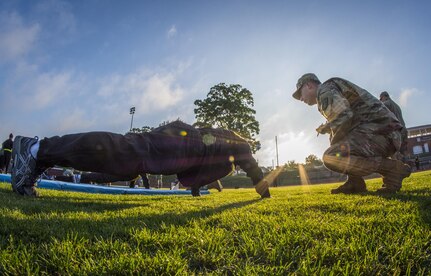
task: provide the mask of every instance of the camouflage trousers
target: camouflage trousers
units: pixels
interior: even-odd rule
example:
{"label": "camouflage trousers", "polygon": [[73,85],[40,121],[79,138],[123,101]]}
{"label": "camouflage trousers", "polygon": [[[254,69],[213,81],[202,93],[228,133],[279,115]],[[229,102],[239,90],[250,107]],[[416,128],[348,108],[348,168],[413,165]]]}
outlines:
{"label": "camouflage trousers", "polygon": [[388,158],[401,149],[401,135],[399,131],[395,131],[385,135],[375,134],[366,129],[356,128],[349,133],[344,139],[333,144],[324,152],[323,159],[324,165],[329,169],[336,172],[354,176],[365,176],[378,171],[383,158]]}
{"label": "camouflage trousers", "polygon": [[405,127],[400,131],[401,139],[401,145],[399,151],[396,152],[392,158],[405,162],[406,157],[408,154],[408,147],[407,149],[408,141],[408,133]]}

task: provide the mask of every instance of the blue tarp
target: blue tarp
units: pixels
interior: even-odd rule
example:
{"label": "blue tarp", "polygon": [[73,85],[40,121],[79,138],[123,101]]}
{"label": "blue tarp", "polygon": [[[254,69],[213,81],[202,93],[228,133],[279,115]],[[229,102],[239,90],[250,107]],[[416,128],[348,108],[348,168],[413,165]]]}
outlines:
{"label": "blue tarp", "polygon": [[[38,188],[58,190],[68,191],[83,192],[89,193],[112,194],[130,194],[153,195],[191,195],[191,190],[174,190],[152,189],[122,187],[105,186],[89,184],[78,184],[59,181],[53,180],[44,180],[44,179],[37,182],[37,186]],[[11,182],[11,176],[8,174],[0,174],[0,182]],[[209,194],[209,190],[201,190],[201,194]]]}

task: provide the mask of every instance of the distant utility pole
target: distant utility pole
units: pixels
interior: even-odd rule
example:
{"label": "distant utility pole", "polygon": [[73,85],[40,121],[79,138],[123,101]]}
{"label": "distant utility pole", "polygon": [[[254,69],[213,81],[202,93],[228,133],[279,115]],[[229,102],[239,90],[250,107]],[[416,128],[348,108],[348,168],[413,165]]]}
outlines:
{"label": "distant utility pole", "polygon": [[130,132],[132,129],[133,122],[133,118],[135,111],[135,107],[131,107],[130,110],[130,114],[132,115],[131,119]]}
{"label": "distant utility pole", "polygon": [[279,166],[279,162],[278,151],[278,147],[277,136],[275,136],[276,150],[276,157],[277,169]]}

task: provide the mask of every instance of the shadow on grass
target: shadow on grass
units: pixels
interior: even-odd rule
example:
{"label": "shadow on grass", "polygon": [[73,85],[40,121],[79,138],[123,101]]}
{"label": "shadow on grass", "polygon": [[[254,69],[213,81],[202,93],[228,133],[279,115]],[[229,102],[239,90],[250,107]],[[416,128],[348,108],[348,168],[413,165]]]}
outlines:
{"label": "shadow on grass", "polygon": [[411,202],[413,201],[417,203],[419,213],[424,223],[431,227],[431,189],[418,189],[414,190],[402,191],[395,194],[381,195],[375,192],[371,194],[378,196],[383,198],[392,200],[394,199],[399,200],[405,202]]}
{"label": "shadow on grass", "polygon": [[[118,211],[131,208],[144,206],[149,204],[137,203],[136,199],[132,201],[126,200],[119,201],[115,199],[103,198],[93,198],[83,197],[76,194],[71,194],[67,196],[61,196],[51,197],[43,196],[39,198],[33,198],[20,196],[15,194],[10,190],[0,188],[0,209],[5,208],[11,208],[22,213],[27,215],[42,214],[48,212],[75,212],[98,213],[109,211]],[[60,205],[62,209],[58,209]]]}
{"label": "shadow on grass", "polygon": [[[24,242],[41,243],[50,241],[54,238],[62,240],[73,233],[91,240],[106,239],[130,239],[131,235],[137,230],[145,228],[151,231],[170,231],[169,226],[178,227],[185,226],[194,220],[201,219],[232,209],[240,208],[261,201],[256,199],[226,204],[214,207],[200,206],[198,210],[186,211],[181,211],[180,206],[169,209],[175,211],[165,211],[157,214],[157,201],[165,202],[159,198],[145,198],[145,202],[140,203],[136,198],[126,203],[122,203],[122,200],[114,199],[111,202],[107,199],[94,199],[76,196],[66,197],[58,197],[26,198],[13,194],[10,190],[0,188],[0,236],[6,237],[12,234],[16,239]],[[9,209],[29,216],[24,218],[20,215],[9,215],[4,212]],[[7,240],[1,239],[0,243],[4,245]],[[175,200],[169,203],[175,205]]]}

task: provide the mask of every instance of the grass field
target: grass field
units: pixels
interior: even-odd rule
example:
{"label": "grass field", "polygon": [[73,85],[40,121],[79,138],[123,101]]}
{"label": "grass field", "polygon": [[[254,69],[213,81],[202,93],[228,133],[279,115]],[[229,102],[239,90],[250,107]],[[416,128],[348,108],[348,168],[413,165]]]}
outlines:
{"label": "grass field", "polygon": [[37,199],[25,198],[14,195],[9,184],[0,183],[0,275],[52,274],[71,275],[127,275],[131,274],[172,275],[209,274],[222,275],[286,275],[290,274],[355,275],[431,275],[431,171],[414,174],[404,181],[402,192],[393,196],[378,197],[374,191],[382,184],[380,179],[367,180],[369,193],[362,195],[331,195],[329,191],[339,184],[286,187],[272,189],[272,199],[260,200],[253,189],[226,190],[198,198],[187,196],[157,196],[101,195],[44,190],[40,190],[42,197]]}

